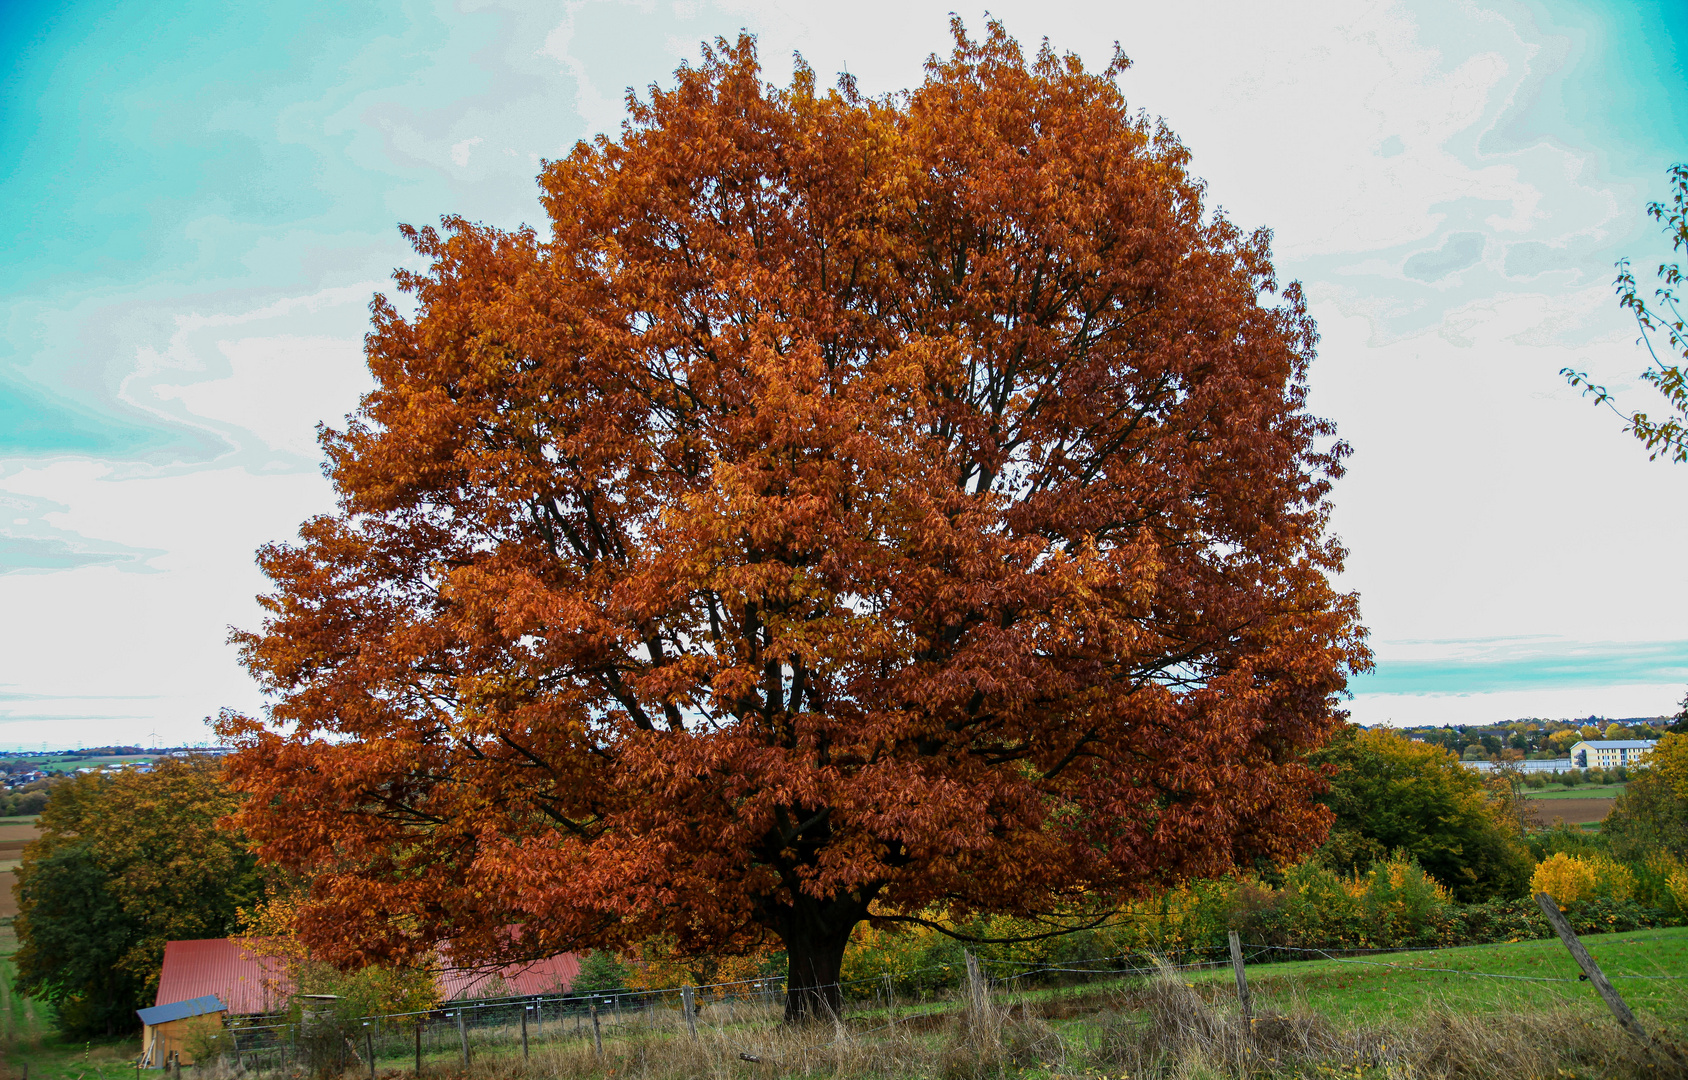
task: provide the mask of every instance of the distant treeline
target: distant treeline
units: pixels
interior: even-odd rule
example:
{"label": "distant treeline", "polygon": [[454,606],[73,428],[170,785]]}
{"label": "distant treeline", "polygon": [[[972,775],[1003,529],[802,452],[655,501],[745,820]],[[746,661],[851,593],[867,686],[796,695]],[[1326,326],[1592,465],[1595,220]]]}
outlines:
{"label": "distant treeline", "polygon": [[1467,759],[1497,759],[1508,756],[1541,759],[1565,757],[1576,742],[1587,740],[1620,739],[1652,740],[1671,732],[1688,732],[1688,713],[1672,717],[1666,716],[1615,720],[1592,716],[1583,719],[1561,720],[1525,718],[1484,725],[1454,724],[1437,726],[1425,725],[1400,729],[1407,737],[1417,741],[1437,745]]}

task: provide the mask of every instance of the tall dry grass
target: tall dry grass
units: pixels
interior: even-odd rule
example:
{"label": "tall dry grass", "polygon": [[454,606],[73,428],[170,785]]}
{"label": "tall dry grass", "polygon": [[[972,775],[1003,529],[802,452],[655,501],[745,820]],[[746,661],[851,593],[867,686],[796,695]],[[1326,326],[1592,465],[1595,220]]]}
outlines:
{"label": "tall dry grass", "polygon": [[[878,1013],[790,1029],[781,1024],[778,1008],[740,1006],[732,1017],[705,1016],[694,1040],[677,1013],[648,1016],[606,1030],[601,1057],[589,1037],[536,1044],[527,1062],[516,1052],[479,1050],[470,1068],[430,1063],[424,1080],[772,1080],[786,1078],[979,1080],[996,1077],[1192,1080],[1287,1080],[1291,1077],[1370,1077],[1391,1080],[1688,1080],[1688,1052],[1668,1036],[1643,1047],[1598,1013],[1561,1008],[1519,1013],[1462,1014],[1430,1002],[1411,1025],[1343,1024],[1296,1003],[1245,1023],[1232,1000],[1210,1000],[1168,965],[1155,977],[1136,987],[1033,1001],[974,996],[933,1008],[903,1009],[894,1002]],[[240,1073],[208,1068],[197,1080],[241,1080]],[[366,1067],[348,1069],[346,1080],[367,1077]],[[383,1080],[410,1075],[382,1069]]]}
{"label": "tall dry grass", "polygon": [[1096,1056],[1097,1063],[1113,1066],[1127,1075],[1197,1080],[1224,1077],[1370,1075],[1399,1080],[1565,1080],[1569,1077],[1636,1078],[1688,1077],[1688,1060],[1681,1042],[1667,1035],[1646,1047],[1629,1038],[1611,1021],[1565,1007],[1522,1013],[1460,1013],[1432,1002],[1410,1026],[1371,1024],[1342,1025],[1301,1005],[1245,1023],[1238,1010],[1212,1006],[1175,971],[1163,965],[1160,974],[1140,991],[1137,1004],[1148,1020],[1125,1021],[1109,1028]]}

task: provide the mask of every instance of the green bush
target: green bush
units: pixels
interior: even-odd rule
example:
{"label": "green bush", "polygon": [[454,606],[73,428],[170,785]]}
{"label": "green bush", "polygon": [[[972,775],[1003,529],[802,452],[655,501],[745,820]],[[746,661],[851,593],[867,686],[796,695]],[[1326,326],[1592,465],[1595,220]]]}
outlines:
{"label": "green bush", "polygon": [[621,961],[613,951],[605,949],[595,949],[580,964],[578,973],[570,988],[570,992],[583,994],[619,990],[628,986],[632,970]]}
{"label": "green bush", "polygon": [[1529,850],[1535,862],[1541,862],[1560,852],[1579,857],[1608,853],[1609,838],[1604,831],[1591,833],[1561,820],[1552,827],[1529,834],[1526,839]]}
{"label": "green bush", "polygon": [[1547,778],[1539,773],[1533,773],[1525,777],[1524,782],[1526,787],[1533,789],[1544,789],[1547,785]]}
{"label": "green bush", "polygon": [[182,1038],[186,1059],[196,1066],[204,1067],[208,1070],[236,1051],[232,1034],[218,1018],[203,1016],[190,1021],[185,1027]]}
{"label": "green bush", "polygon": [[1600,831],[1617,858],[1632,862],[1644,861],[1651,851],[1664,851],[1681,860],[1688,860],[1688,801],[1676,793],[1664,777],[1651,770],[1641,770],[1618,796]]}
{"label": "green bush", "polygon": [[[965,976],[964,951],[972,950],[994,975],[1024,975],[1023,982],[1082,979],[1083,961],[1106,959],[1100,970],[1143,964],[1148,952],[1183,959],[1211,959],[1224,953],[1227,930],[1236,929],[1250,945],[1283,948],[1280,959],[1308,958],[1308,951],[1468,945],[1553,937],[1554,932],[1533,899],[1517,897],[1459,905],[1411,860],[1396,860],[1363,875],[1345,877],[1313,860],[1284,870],[1282,888],[1245,878],[1198,882],[1131,906],[1118,923],[1078,934],[1015,945],[967,945],[926,928],[859,928],[845,959],[846,994],[858,998],[873,998],[889,983],[898,995],[912,998],[954,990]],[[1578,934],[1617,932],[1681,924],[1685,913],[1644,900],[1638,899],[1596,898],[1569,903],[1566,913]],[[978,937],[1005,937],[1035,929],[1032,924],[1001,918],[968,923],[954,929]],[[1040,977],[1039,966],[1063,969]]]}
{"label": "green bush", "polygon": [[1634,896],[1637,902],[1651,908],[1657,909],[1678,918],[1688,914],[1682,910],[1671,882],[1672,876],[1682,874],[1682,863],[1671,854],[1661,851],[1652,851],[1646,858],[1627,864],[1634,878]]}
{"label": "green bush", "polygon": [[1385,729],[1364,730],[1346,727],[1311,759],[1314,763],[1334,767],[1330,790],[1318,799],[1336,815],[1321,861],[1345,874],[1363,873],[1395,852],[1405,852],[1458,898],[1467,902],[1517,895],[1534,867],[1525,851],[1515,814],[1516,793],[1491,787],[1488,780],[1462,765],[1441,748],[1411,741]]}

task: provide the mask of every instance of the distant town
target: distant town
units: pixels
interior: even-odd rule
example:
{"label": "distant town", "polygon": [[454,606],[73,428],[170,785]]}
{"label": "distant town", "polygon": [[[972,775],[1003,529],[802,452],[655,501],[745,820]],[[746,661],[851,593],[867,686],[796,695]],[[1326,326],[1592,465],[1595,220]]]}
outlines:
{"label": "distant town", "polygon": [[146,748],[135,745],[106,746],[34,753],[19,751],[0,758],[0,817],[26,816],[40,813],[47,801],[48,789],[55,780],[74,774],[101,771],[128,770],[150,771],[152,761],[162,757],[184,757],[198,755],[222,756],[233,752],[231,748],[183,745]]}
{"label": "distant town", "polygon": [[1583,719],[1557,720],[1527,718],[1489,725],[1428,725],[1401,729],[1409,739],[1445,747],[1469,767],[1482,771],[1508,767],[1529,774],[1594,770],[1598,772],[1621,770],[1640,763],[1674,718],[1667,716],[1614,719],[1591,715]]}
{"label": "distant town", "polygon": [[[1424,725],[1396,729],[1412,740],[1442,746],[1472,767],[1481,770],[1511,763],[1526,773],[1627,766],[1669,727],[1672,716],[1610,718],[1593,715],[1569,719],[1522,718],[1483,725],[1468,724]],[[230,747],[182,744],[177,746],[112,745],[62,750],[0,752],[0,788],[14,795],[42,789],[57,776],[105,770],[146,769],[155,758],[232,754]],[[1634,746],[1593,747],[1598,743],[1647,744]],[[1586,742],[1593,750],[1578,756],[1574,750]],[[35,810],[13,810],[14,814],[39,812]]]}

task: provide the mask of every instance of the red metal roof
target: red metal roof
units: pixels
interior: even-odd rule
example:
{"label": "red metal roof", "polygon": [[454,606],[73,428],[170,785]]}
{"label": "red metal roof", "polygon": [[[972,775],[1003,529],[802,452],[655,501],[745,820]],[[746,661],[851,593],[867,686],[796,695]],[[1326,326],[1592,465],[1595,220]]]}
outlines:
{"label": "red metal roof", "polygon": [[293,986],[280,960],[253,951],[241,942],[226,938],[172,941],[166,943],[155,1005],[165,1005],[208,995],[217,995],[232,1014],[245,1015],[278,1011],[284,1008]]}
{"label": "red metal roof", "polygon": [[567,992],[579,974],[579,955],[572,953],[566,953],[521,965],[514,964],[486,970],[446,970],[437,977],[441,992],[441,1000],[448,1001],[480,995],[489,996],[520,996]]}
{"label": "red metal roof", "polygon": [[[284,1010],[294,987],[281,961],[262,954],[261,946],[229,939],[203,939],[167,942],[155,1005],[164,1005],[212,994],[219,996],[233,1015],[248,1015]],[[436,977],[443,1002],[478,995],[531,995],[566,992],[579,974],[579,957],[571,952],[536,961],[484,969],[443,971]]]}

